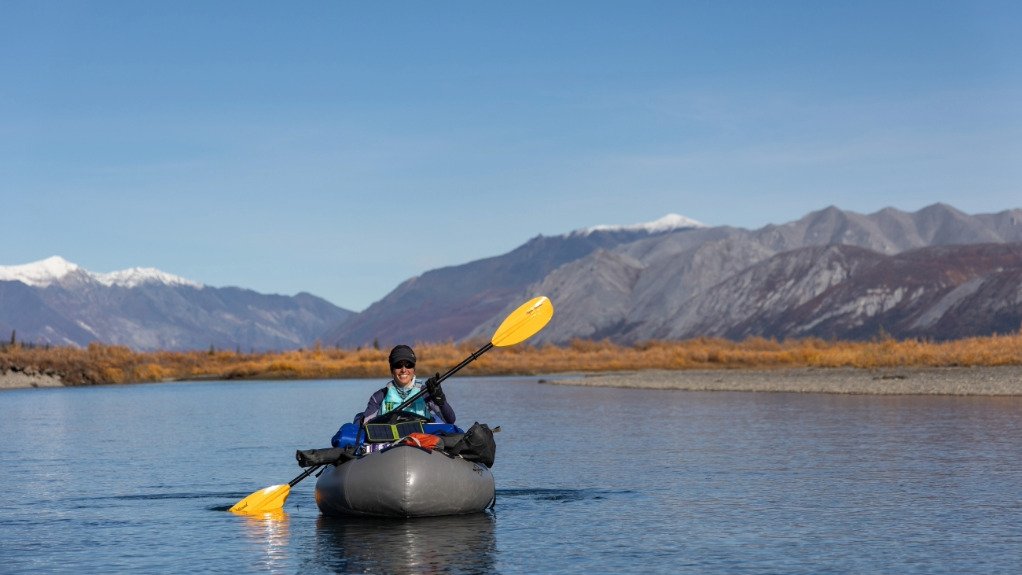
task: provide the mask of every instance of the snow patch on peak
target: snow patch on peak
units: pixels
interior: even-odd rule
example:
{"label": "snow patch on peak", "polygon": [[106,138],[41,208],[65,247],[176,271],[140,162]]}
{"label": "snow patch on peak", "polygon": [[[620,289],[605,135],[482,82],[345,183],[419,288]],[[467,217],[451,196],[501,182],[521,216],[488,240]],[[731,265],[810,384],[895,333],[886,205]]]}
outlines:
{"label": "snow patch on peak", "polygon": [[7,266],[0,266],[0,281],[18,281],[34,287],[44,287],[80,269],[77,265],[57,256],[53,256],[48,258],[27,264]]}
{"label": "snow patch on peak", "polygon": [[181,285],[199,288],[203,287],[202,284],[153,268],[134,267],[129,269],[102,274],[92,274],[94,279],[106,286],[116,286],[132,288],[148,283],[160,283],[168,285]]}
{"label": "snow patch on peak", "polygon": [[671,213],[655,221],[630,225],[599,225],[576,231],[572,234],[588,235],[595,232],[606,231],[645,231],[649,233],[658,233],[670,231],[677,229],[696,228],[703,228],[708,227],[706,224],[682,215]]}
{"label": "snow patch on peak", "polygon": [[95,273],[85,270],[79,266],[58,256],[54,256],[42,260],[22,265],[0,266],[0,281],[19,281],[33,287],[45,287],[62,280],[69,275],[77,272],[105,286],[116,286],[132,288],[148,283],[161,283],[167,285],[182,285],[201,288],[202,284],[152,268],[134,268],[108,273]]}

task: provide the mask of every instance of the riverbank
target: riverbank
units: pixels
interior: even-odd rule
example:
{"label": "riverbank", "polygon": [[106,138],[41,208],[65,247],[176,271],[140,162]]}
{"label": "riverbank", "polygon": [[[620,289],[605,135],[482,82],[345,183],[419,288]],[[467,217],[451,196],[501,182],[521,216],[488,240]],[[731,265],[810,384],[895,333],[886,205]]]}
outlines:
{"label": "riverbank", "polygon": [[22,372],[10,371],[0,371],[0,390],[7,389],[50,387],[63,387],[64,385],[60,378],[50,375],[36,373],[30,374]]}
{"label": "riverbank", "polygon": [[[543,383],[558,385],[697,391],[781,392],[895,395],[949,395],[1022,396],[1022,366],[978,367],[911,367],[872,369],[847,368],[730,369],[708,370],[652,370],[587,374],[569,374],[550,376]],[[61,387],[65,384],[56,376],[9,371],[0,373],[0,389]]]}
{"label": "riverbank", "polygon": [[978,367],[897,367],[877,369],[842,368],[731,369],[711,370],[651,370],[615,373],[578,374],[562,377],[554,376],[545,382],[549,384],[640,389],[658,389],[702,391],[783,392],[814,393],[897,395],[951,395],[1022,396],[1022,366]]}
{"label": "riverbank", "polygon": [[[465,367],[462,376],[482,377],[504,375],[566,374],[582,366],[591,373],[608,375],[645,370],[662,370],[668,373],[700,374],[705,369],[711,385],[726,372],[782,374],[814,369],[836,373],[845,368],[851,373],[915,368],[939,370],[951,366],[1022,366],[1022,332],[939,342],[884,339],[868,341],[826,341],[815,339],[775,341],[755,337],[741,342],[703,338],[681,341],[651,341],[628,347],[604,341],[577,340],[563,346],[520,346],[484,355]],[[0,372],[52,376],[67,386],[106,385],[152,382],[207,380],[286,380],[388,378],[387,350],[373,347],[355,350],[317,346],[307,349],[243,353],[237,350],[135,351],[125,347],[94,343],[85,348],[0,345]],[[421,374],[429,374],[459,363],[478,350],[478,342],[417,345]],[[51,385],[50,380],[17,378],[19,383],[0,383],[0,387]]]}

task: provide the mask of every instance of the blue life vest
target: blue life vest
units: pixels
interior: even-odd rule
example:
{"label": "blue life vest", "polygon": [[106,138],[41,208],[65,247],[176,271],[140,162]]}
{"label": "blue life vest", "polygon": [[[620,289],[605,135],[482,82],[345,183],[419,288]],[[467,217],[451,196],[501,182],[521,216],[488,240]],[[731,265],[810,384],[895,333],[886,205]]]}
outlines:
{"label": "blue life vest", "polygon": [[[397,391],[393,382],[388,383],[387,388],[387,392],[381,404],[380,411],[381,415],[393,410],[402,404],[406,398],[422,389],[418,379],[414,379],[409,394],[403,398]],[[426,404],[425,395],[418,398],[411,404],[402,410],[420,415],[432,421],[436,418],[430,411]]]}

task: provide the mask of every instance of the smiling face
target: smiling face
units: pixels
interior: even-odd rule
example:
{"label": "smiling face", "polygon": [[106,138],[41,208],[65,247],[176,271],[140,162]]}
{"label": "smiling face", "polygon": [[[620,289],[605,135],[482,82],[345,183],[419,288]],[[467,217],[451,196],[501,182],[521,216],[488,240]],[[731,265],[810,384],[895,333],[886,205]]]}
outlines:
{"label": "smiling face", "polygon": [[415,374],[415,369],[414,364],[406,361],[400,361],[391,366],[391,370],[394,382],[403,387],[408,387],[413,382]]}

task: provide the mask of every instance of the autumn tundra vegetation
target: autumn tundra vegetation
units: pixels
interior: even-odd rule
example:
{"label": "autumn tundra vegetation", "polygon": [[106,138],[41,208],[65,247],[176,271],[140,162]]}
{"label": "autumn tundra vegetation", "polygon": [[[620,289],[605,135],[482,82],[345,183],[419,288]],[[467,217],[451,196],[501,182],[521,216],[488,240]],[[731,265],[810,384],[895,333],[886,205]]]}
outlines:
{"label": "autumn tundra vegetation", "polygon": [[[650,341],[628,347],[607,341],[576,340],[566,345],[523,345],[494,349],[466,367],[460,375],[536,375],[566,373],[588,373],[643,370],[815,368],[848,367],[860,368],[1022,365],[1022,332],[939,342],[882,338],[861,342],[814,339],[780,340],[753,338],[737,341],[704,337],[681,341]],[[238,350],[170,351],[137,352],[122,346],[91,343],[87,348],[36,346],[13,343],[0,346],[0,373],[15,371],[59,377],[65,385],[83,385],[207,379],[291,379],[386,378],[386,348],[341,349],[317,345],[310,348],[288,351],[242,353]],[[416,344],[420,375],[442,372],[464,360],[486,342]]]}

